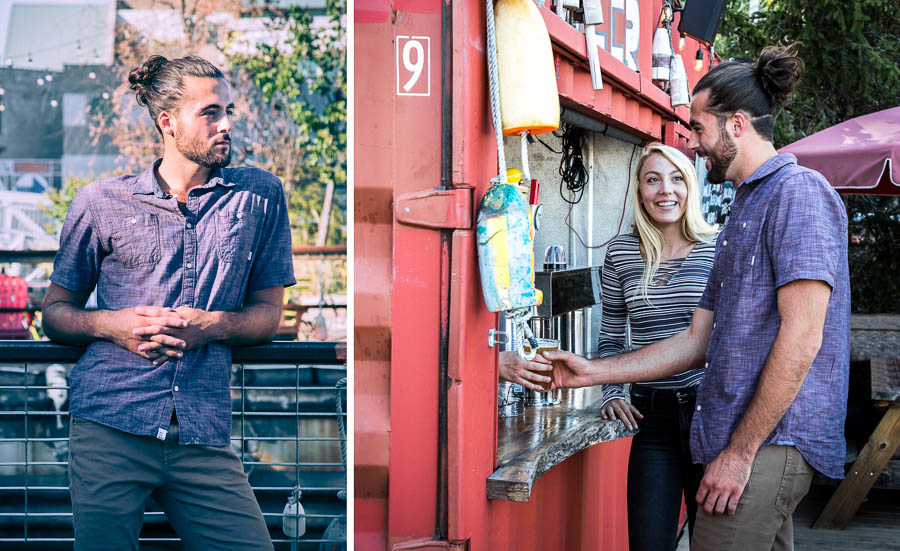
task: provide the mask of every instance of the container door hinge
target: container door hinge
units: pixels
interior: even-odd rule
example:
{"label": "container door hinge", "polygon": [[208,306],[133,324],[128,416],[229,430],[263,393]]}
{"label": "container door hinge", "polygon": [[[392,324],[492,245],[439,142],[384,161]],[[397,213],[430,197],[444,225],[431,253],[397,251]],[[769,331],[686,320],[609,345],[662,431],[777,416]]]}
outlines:
{"label": "container door hinge", "polygon": [[422,539],[393,544],[391,551],[436,550],[459,551],[468,551],[468,540],[462,541],[452,542],[445,540]]}
{"label": "container door hinge", "polygon": [[469,187],[449,190],[440,190],[434,189],[403,194],[395,200],[394,211],[395,220],[402,224],[437,229],[468,229],[472,227],[472,191]]}

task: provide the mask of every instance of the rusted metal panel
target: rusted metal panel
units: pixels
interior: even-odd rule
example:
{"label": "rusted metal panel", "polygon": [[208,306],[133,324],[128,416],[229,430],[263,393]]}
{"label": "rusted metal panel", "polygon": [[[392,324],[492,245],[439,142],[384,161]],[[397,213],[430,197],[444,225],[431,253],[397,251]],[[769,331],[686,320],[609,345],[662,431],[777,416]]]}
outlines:
{"label": "rusted metal panel", "polygon": [[[557,17],[554,13],[545,7],[541,8],[556,54],[559,92],[562,98],[575,102],[583,111],[607,122],[611,120],[625,125],[637,135],[646,139],[660,140],[663,136],[663,125],[648,120],[644,114],[636,118],[628,100],[636,101],[642,107],[648,107],[663,120],[679,120],[686,126],[689,121],[689,111],[687,107],[672,108],[669,96],[644,76],[649,74],[649,60],[651,48],[643,43],[652,41],[652,35],[661,4],[657,1],[642,0],[640,4],[641,12],[641,29],[640,72],[633,71],[602,47],[599,52],[604,81],[604,89],[596,92],[591,88],[586,47],[583,34]],[[677,51],[678,35],[674,30],[673,43],[678,54],[683,56],[691,89],[710,66],[709,51],[704,49],[704,61],[700,70],[694,70],[694,57],[699,43],[687,37],[683,50]],[[676,30],[680,14],[676,14],[672,28]]]}
{"label": "rusted metal panel", "polygon": [[450,338],[449,370],[450,382],[448,408],[449,433],[448,444],[449,514],[448,522],[449,538],[453,540],[469,540],[475,536],[473,543],[477,548],[484,540],[479,535],[490,528],[487,521],[490,504],[486,499],[484,483],[494,468],[496,449],[496,425],[497,351],[488,346],[487,334],[489,329],[496,326],[497,315],[487,311],[481,293],[474,231],[455,231],[453,237],[453,259],[451,283]]}
{"label": "rusted metal panel", "polygon": [[[440,1],[396,2],[368,0],[355,5],[356,89],[366,91],[355,95],[355,168],[360,177],[355,179],[355,335],[356,431],[357,493],[367,518],[356,521],[366,528],[361,536],[380,547],[433,535],[437,512],[438,368],[441,310],[440,288],[442,255],[439,232],[402,225],[392,215],[393,197],[434,188],[440,184]],[[379,518],[383,523],[380,538],[377,532]]]}
{"label": "rusted metal panel", "polygon": [[484,186],[487,181],[479,181],[486,174],[497,171],[496,146],[486,147],[484,143],[472,143],[470,136],[493,136],[493,129],[491,120],[487,79],[486,45],[484,3],[471,0],[453,3],[453,104],[452,108],[453,142],[453,182],[455,186]]}
{"label": "rusted metal panel", "polygon": [[665,144],[685,152],[691,158],[695,157],[694,153],[688,150],[687,146],[690,136],[691,130],[687,127],[675,121],[666,121],[664,131],[665,137],[664,142]]}
{"label": "rusted metal panel", "polygon": [[575,551],[620,551],[628,548],[626,513],[626,489],[627,457],[631,442],[631,438],[590,447],[555,467],[540,478],[534,488],[531,500],[526,503],[502,501],[492,502],[490,517],[491,530],[487,541],[478,548],[474,537],[470,549],[532,551],[559,549]]}
{"label": "rusted metal panel", "polygon": [[[392,281],[390,289],[392,338],[390,408],[391,415],[388,529],[390,545],[434,534],[437,511],[438,463],[438,385],[441,320],[441,241],[439,232],[402,225],[395,219],[393,229]],[[410,11],[393,11],[393,43],[396,48],[391,70],[383,76],[392,84],[392,93],[396,94],[393,126],[394,156],[393,184],[394,196],[435,188],[440,184],[440,51],[441,21],[439,0],[423,0],[403,5]],[[416,41],[427,62],[410,90],[405,89],[416,73],[403,67],[404,49],[411,41]],[[407,60],[418,66],[418,59],[411,53]]]}
{"label": "rusted metal panel", "polygon": [[355,83],[358,88],[368,90],[369,94],[356,94],[354,98],[354,125],[361,130],[355,134],[354,170],[356,174],[366,176],[354,180],[354,351],[353,366],[354,388],[353,407],[356,412],[354,426],[354,481],[355,539],[357,548],[378,551],[387,550],[388,483],[390,412],[391,308],[390,295],[385,292],[391,285],[393,147],[393,131],[374,132],[374,129],[393,129],[394,98],[390,80],[382,76],[393,72],[393,32],[390,22],[390,2],[386,0],[364,0],[356,3],[353,16],[355,24],[355,55],[366,60],[355,65]]}

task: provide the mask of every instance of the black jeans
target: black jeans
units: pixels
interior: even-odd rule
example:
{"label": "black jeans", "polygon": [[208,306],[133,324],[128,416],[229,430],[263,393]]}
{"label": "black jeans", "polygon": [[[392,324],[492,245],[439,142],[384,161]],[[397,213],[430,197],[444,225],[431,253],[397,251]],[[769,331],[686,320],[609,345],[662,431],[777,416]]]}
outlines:
{"label": "black jeans", "polygon": [[630,551],[645,550],[662,551],[675,550],[682,491],[686,502],[690,529],[692,533],[697,509],[695,498],[703,473],[703,466],[692,462],[689,447],[690,427],[696,400],[695,391],[656,390],[632,384],[632,403],[645,417],[639,421],[640,431],[633,439],[628,468],[628,518]]}

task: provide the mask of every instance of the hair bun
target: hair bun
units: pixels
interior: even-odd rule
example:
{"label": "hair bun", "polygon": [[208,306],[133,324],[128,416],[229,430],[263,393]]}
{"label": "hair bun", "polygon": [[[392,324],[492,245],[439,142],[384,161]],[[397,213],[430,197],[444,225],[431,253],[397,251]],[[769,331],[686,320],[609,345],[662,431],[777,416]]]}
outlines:
{"label": "hair bun", "polygon": [[754,70],[756,77],[762,88],[770,98],[773,110],[783,105],[796,86],[804,67],[804,62],[794,53],[795,45],[785,47],[767,47],[760,54]]}
{"label": "hair bun", "polygon": [[161,55],[152,55],[145,62],[130,71],[128,77],[129,87],[135,94],[138,104],[147,106],[147,94],[160,70],[169,60]]}

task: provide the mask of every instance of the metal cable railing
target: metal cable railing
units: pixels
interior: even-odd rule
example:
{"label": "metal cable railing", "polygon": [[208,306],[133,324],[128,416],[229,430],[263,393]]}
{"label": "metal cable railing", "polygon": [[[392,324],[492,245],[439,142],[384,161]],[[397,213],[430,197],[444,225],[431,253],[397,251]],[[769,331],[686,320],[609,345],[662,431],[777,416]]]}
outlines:
{"label": "metal cable railing", "polygon": [[[233,411],[232,445],[241,458],[276,548],[316,551],[346,549],[346,502],[337,495],[345,490],[345,471],[341,447],[345,443],[337,415],[344,421],[347,401],[346,386],[337,384],[346,377],[346,343],[278,342],[267,345],[234,349],[231,388]],[[52,374],[62,372],[60,367],[53,368],[48,382],[47,366],[64,364],[66,374],[84,349],[33,341],[0,341],[0,549],[72,549],[73,535],[67,475],[68,437],[67,387]],[[149,499],[139,542],[142,550],[180,549],[179,539],[159,506]],[[296,489],[301,491],[305,515],[285,514],[288,499]],[[290,538],[284,529],[299,522],[307,527],[304,535]],[[336,396],[342,401],[336,409]]]}

